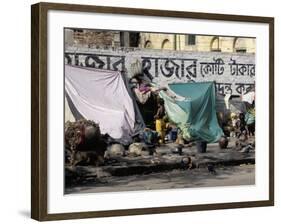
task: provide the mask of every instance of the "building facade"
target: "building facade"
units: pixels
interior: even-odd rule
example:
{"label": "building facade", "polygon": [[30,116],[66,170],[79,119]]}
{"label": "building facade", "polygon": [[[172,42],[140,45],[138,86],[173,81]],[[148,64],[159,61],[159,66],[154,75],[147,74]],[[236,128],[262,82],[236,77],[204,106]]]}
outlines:
{"label": "building facade", "polygon": [[65,63],[78,66],[82,66],[95,68],[121,71],[126,73],[129,78],[132,77],[140,71],[148,77],[153,82],[163,86],[173,83],[196,82],[216,82],[216,92],[223,95],[228,94],[239,96],[251,91],[255,85],[255,38],[244,38],[211,36],[189,35],[148,33],[104,31],[81,30],[65,29]]}
{"label": "building facade", "polygon": [[109,31],[98,30],[76,29],[65,29],[65,44],[69,46],[75,46],[73,45],[80,46],[88,46],[89,48],[94,47],[129,47],[135,47],[135,48],[139,47],[139,40],[140,34],[137,32],[131,32]]}
{"label": "building facade", "polygon": [[191,34],[188,35],[176,34],[140,33],[140,41],[139,46],[142,48],[175,50],[180,51],[210,52],[236,52],[251,53],[255,53],[255,38],[232,37],[210,36],[195,35]]}
{"label": "building facade", "polygon": [[185,35],[181,34],[147,33],[137,32],[131,32],[109,31],[97,30],[75,29],[65,29],[65,38],[66,44],[71,46],[76,45],[78,46],[85,45],[89,47],[127,47],[140,48],[164,50],[186,51],[201,52],[208,52],[251,53],[255,53],[256,48],[255,45],[255,38],[233,37],[212,36],[208,36],[189,34]]}

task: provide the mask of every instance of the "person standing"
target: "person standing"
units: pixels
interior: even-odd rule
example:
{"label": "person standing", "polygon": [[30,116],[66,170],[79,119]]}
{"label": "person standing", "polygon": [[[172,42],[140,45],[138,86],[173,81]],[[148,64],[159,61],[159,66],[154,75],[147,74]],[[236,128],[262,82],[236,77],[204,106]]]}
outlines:
{"label": "person standing", "polygon": [[155,121],[155,125],[156,131],[160,137],[160,143],[164,143],[165,141],[165,124],[164,119],[163,119],[165,115],[164,100],[160,98],[158,101],[157,107],[157,112],[155,116],[154,117]]}

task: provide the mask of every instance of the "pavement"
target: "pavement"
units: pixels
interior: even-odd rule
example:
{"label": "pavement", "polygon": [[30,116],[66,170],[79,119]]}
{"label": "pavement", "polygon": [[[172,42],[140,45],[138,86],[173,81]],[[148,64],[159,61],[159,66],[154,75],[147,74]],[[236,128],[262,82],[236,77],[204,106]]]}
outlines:
{"label": "pavement", "polygon": [[152,190],[173,189],[199,188],[206,187],[220,187],[250,185],[255,185],[255,165],[242,165],[236,166],[216,167],[216,173],[210,173],[207,169],[201,168],[189,170],[179,170],[179,169],[168,171],[146,174],[142,174],[126,176],[110,176],[101,178],[97,180],[94,180],[90,178],[86,179],[79,184],[74,185],[65,189],[65,194],[86,193],[91,193],[112,192]]}
{"label": "pavement", "polygon": [[[212,172],[212,169],[218,169],[223,167],[247,164],[255,164],[255,153],[254,149],[247,152],[239,151],[235,146],[235,139],[230,139],[229,146],[225,149],[220,149],[217,143],[212,143],[207,145],[207,153],[198,153],[196,147],[196,146],[185,145],[180,156],[176,151],[177,144],[172,143],[163,144],[156,148],[157,153],[153,155],[149,155],[148,152],[136,157],[126,156],[119,156],[106,161],[106,163],[102,166],[97,167],[89,166],[65,167],[65,177],[66,189],[83,183],[88,180],[98,183],[107,178],[116,177],[126,177],[134,175],[144,175],[167,172],[175,170],[188,170],[192,167],[192,170],[202,170]],[[191,160],[191,164],[186,162]]]}

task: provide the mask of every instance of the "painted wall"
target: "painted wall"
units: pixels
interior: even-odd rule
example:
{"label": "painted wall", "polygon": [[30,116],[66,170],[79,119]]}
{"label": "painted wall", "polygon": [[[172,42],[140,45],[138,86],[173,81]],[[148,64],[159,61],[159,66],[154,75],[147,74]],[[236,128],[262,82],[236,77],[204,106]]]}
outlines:
{"label": "painted wall", "polygon": [[188,82],[192,81],[196,82],[215,81],[217,92],[221,94],[229,94],[240,95],[250,91],[254,87],[255,77],[255,54],[245,53],[208,52],[199,52],[183,51],[144,49],[131,48],[125,49],[123,48],[99,49],[67,47],[65,52],[65,62],[74,65],[84,66],[123,71],[127,71],[129,78],[133,75],[138,66],[142,67],[143,71],[152,81],[161,85],[165,85],[169,83]]}

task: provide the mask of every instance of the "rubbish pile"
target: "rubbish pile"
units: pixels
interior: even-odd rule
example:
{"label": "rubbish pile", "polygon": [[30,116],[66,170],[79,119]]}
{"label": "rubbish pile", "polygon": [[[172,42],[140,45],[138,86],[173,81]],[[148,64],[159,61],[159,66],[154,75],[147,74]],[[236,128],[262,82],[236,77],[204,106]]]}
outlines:
{"label": "rubbish pile", "polygon": [[65,164],[72,167],[84,165],[97,166],[103,165],[110,160],[126,156],[135,157],[147,154],[153,155],[155,152],[155,146],[158,140],[157,136],[157,132],[151,130],[147,128],[140,134],[128,145],[123,145],[116,141],[107,134],[101,134],[100,128],[98,124],[93,121],[84,119],[81,119],[74,122],[67,121],[65,124]]}
{"label": "rubbish pile", "polygon": [[[233,113],[233,112],[223,115],[221,114],[223,113],[218,113],[218,119],[221,126],[224,132],[224,136],[219,140],[219,147],[222,149],[226,149],[228,145],[229,139],[232,138],[235,140],[235,146],[236,150],[243,152],[245,152],[254,151],[255,147],[254,139],[252,138],[255,134],[255,119],[254,115],[249,113],[249,109],[246,113]],[[249,122],[250,118],[252,120]]]}
{"label": "rubbish pile", "polygon": [[106,150],[107,144],[105,140],[106,136],[102,135],[100,131],[99,125],[94,122],[89,120],[82,119],[74,122],[69,121],[65,123],[65,161],[66,165],[74,166],[79,165],[93,165],[98,166],[104,162],[104,154]]}
{"label": "rubbish pile", "polygon": [[236,150],[241,151],[239,152],[247,153],[251,152],[255,150],[255,141],[250,141],[247,134],[246,135],[246,131],[244,131],[237,139],[235,143],[235,146]]}

